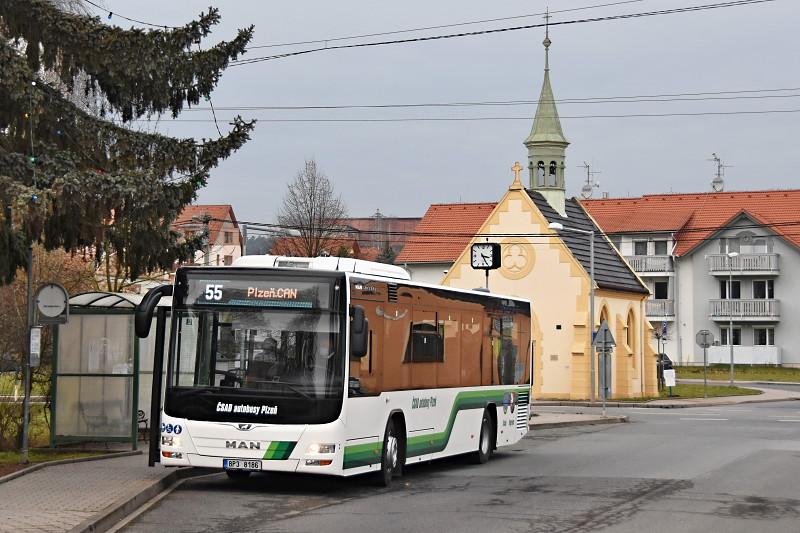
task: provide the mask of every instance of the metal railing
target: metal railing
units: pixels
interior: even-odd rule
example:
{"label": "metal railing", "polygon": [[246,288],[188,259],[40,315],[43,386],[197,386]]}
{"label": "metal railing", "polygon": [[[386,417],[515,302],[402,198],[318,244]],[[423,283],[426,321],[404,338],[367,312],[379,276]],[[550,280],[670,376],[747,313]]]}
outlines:
{"label": "metal railing", "polygon": [[670,299],[652,299],[646,301],[646,312],[647,316],[657,316],[655,317],[671,316],[675,316],[674,305],[674,300]]}
{"label": "metal railing", "polygon": [[732,317],[735,319],[750,318],[777,318],[780,316],[779,309],[779,301],[775,299],[719,299],[710,301],[710,318],[718,320],[723,320]]}
{"label": "metal railing", "polygon": [[635,255],[633,256],[626,256],[626,259],[629,263],[635,272],[641,273],[658,272],[673,272],[673,264],[672,257],[668,255]]}
{"label": "metal railing", "polygon": [[709,271],[713,273],[726,273],[731,271],[739,273],[744,272],[779,272],[779,255],[767,253],[747,253],[731,258],[724,254],[712,254],[707,256],[707,260]]}

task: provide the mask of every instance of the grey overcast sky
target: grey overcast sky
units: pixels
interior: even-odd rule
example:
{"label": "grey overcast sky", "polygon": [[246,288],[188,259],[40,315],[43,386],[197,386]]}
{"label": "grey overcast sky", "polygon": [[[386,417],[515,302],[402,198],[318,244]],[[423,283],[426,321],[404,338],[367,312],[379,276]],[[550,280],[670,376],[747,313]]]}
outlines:
{"label": "grey overcast sky", "polygon": [[[377,210],[396,216],[421,216],[432,202],[497,201],[512,180],[510,168],[515,160],[527,161],[523,141],[530,129],[535,105],[490,107],[257,111],[241,111],[242,117],[261,119],[250,143],[219,167],[198,199],[202,203],[231,203],[240,220],[272,221],[287,184],[307,158],[315,158],[347,203],[351,216],[368,216]],[[551,29],[551,77],[556,99],[800,88],[800,0],[779,0],[769,3],[682,14],[555,27]],[[582,115],[656,114],[800,109],[800,90],[777,93],[796,97],[596,104],[559,103],[563,128],[571,144],[567,151],[567,193],[577,196],[586,176],[579,166],[586,160],[603,173],[595,177],[612,197],[650,193],[709,191],[715,165],[708,160],[715,151],[730,167],[726,173],[726,190],[800,188],[800,113],[632,118],[566,118]],[[518,100],[537,100],[543,75],[543,28],[429,42],[323,52],[227,69],[212,100],[215,106],[298,106]],[[229,0],[211,2],[221,10],[222,22],[204,45],[233,36],[235,28],[255,24],[254,45],[311,40],[535,13],[602,4],[615,0],[505,0],[498,2],[459,0],[380,2],[374,0],[286,1]],[[207,8],[209,0],[169,2],[162,0],[104,0],[113,12],[161,24],[180,25]],[[645,0],[627,4],[553,15],[552,22],[712,3],[722,0]],[[525,119],[452,122],[269,122],[265,119],[398,118],[408,117],[529,117]],[[540,23],[541,16],[345,42],[350,43]],[[162,122],[158,131],[176,136],[215,137],[213,122]],[[304,49],[310,45],[252,50],[244,58]],[[184,111],[181,119],[211,119],[210,111]],[[221,120],[236,113],[218,110]]]}

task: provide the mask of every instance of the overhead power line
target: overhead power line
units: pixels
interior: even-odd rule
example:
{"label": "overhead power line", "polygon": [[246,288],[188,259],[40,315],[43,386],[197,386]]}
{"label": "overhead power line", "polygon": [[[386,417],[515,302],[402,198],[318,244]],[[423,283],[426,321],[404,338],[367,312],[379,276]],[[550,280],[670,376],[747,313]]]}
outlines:
{"label": "overhead power line", "polygon": [[[295,119],[267,118],[257,118],[258,122],[279,123],[380,123],[423,122],[457,122],[480,121],[530,121],[532,117],[506,116],[490,116],[486,117],[414,117],[392,118],[317,118]],[[799,113],[800,109],[772,110],[699,112],[649,113],[623,114],[585,115],[559,116],[560,119],[592,119],[615,118],[653,118],[676,117],[709,116],[756,115],[773,114],[786,114]],[[175,119],[168,122],[181,122],[194,123],[217,122],[212,119]],[[228,118],[223,120],[232,122],[234,118]],[[136,122],[146,122],[146,119],[140,119]]]}
{"label": "overhead power line", "polygon": [[[650,102],[713,101],[783,98],[800,98],[800,94],[744,94],[752,93],[800,91],[799,88],[728,91],[690,93],[680,93],[656,95],[620,96],[571,98],[548,100],[542,101],[546,103],[569,104],[641,103]],[[538,105],[539,100],[498,100],[491,101],[434,102],[428,103],[366,104],[314,105],[279,105],[219,106],[213,108],[219,111],[296,110],[329,110],[352,109],[390,109],[444,107],[518,106]],[[208,111],[210,107],[201,106],[188,109],[186,111]]]}
{"label": "overhead power line", "polygon": [[152,27],[166,29],[176,29],[179,27],[161,24],[157,24],[126,16],[120,14],[110,10],[90,0],[80,0],[85,3],[107,14],[107,19],[110,20],[115,17],[139,24]]}
{"label": "overhead power line", "polygon": [[731,1],[644,12],[579,19],[557,22],[543,23],[468,32],[373,42],[346,44],[319,47],[292,52],[239,60],[229,63],[232,67],[325,51],[413,43],[492,34],[544,27],[545,25],[553,26],[570,25],[647,17],[701,11],[773,2],[777,0],[735,0]]}
{"label": "overhead power line", "polygon": [[[336,42],[371,37],[375,37],[440,29],[487,23],[521,19],[546,15],[546,12],[539,12],[527,14],[503,17],[484,19],[460,22],[403,29],[381,32],[359,34],[346,36],[342,36],[320,39],[249,46],[246,50],[269,48]],[[554,14],[588,10],[642,2],[647,0],[627,0],[567,9],[549,11],[549,14]]]}
{"label": "overhead power line", "polygon": [[[552,237],[555,233],[486,233],[452,232],[393,231],[369,230],[350,230],[342,227],[341,233],[345,234],[349,233],[369,236],[388,237],[413,237],[451,239],[455,238],[466,239],[481,237],[511,238],[520,237]],[[234,223],[248,226],[248,230],[255,229],[262,229],[268,231],[304,230],[303,226],[278,224],[217,218],[211,217],[210,221],[226,223]],[[679,233],[684,234],[713,232],[722,229],[724,225],[689,228],[679,228],[659,230],[650,230],[631,232],[640,235],[672,233]],[[772,223],[754,223],[738,225],[738,229],[760,229],[793,228],[800,226],[800,220]],[[699,242],[709,237],[682,237],[679,239],[688,242]],[[173,225],[178,226],[186,226],[197,225],[192,220]],[[722,196],[726,193],[716,193]],[[437,242],[451,242],[445,240]]]}

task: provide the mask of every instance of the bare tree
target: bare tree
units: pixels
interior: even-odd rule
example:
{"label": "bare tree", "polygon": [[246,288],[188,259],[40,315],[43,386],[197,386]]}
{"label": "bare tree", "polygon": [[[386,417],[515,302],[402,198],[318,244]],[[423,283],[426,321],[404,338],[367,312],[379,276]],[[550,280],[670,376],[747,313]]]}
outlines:
{"label": "bare tree", "polygon": [[299,235],[291,240],[297,256],[316,257],[320,255],[328,242],[342,236],[342,219],[348,215],[340,195],[336,194],[331,182],[318,167],[315,159],[306,160],[302,170],[298,172],[294,180],[288,185],[288,189],[278,213],[278,221],[283,227],[298,231]]}

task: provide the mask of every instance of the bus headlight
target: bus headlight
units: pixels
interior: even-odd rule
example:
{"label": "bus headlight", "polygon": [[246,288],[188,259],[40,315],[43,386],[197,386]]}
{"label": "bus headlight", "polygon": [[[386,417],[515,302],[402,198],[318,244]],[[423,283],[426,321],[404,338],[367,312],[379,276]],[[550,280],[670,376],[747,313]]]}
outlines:
{"label": "bus headlight", "polygon": [[176,447],[180,447],[181,443],[180,442],[180,438],[175,436],[169,435],[171,436],[161,436],[161,445],[164,446]]}
{"label": "bus headlight", "polygon": [[328,443],[313,443],[308,446],[307,453],[314,454],[330,454],[335,453],[336,445]]}

